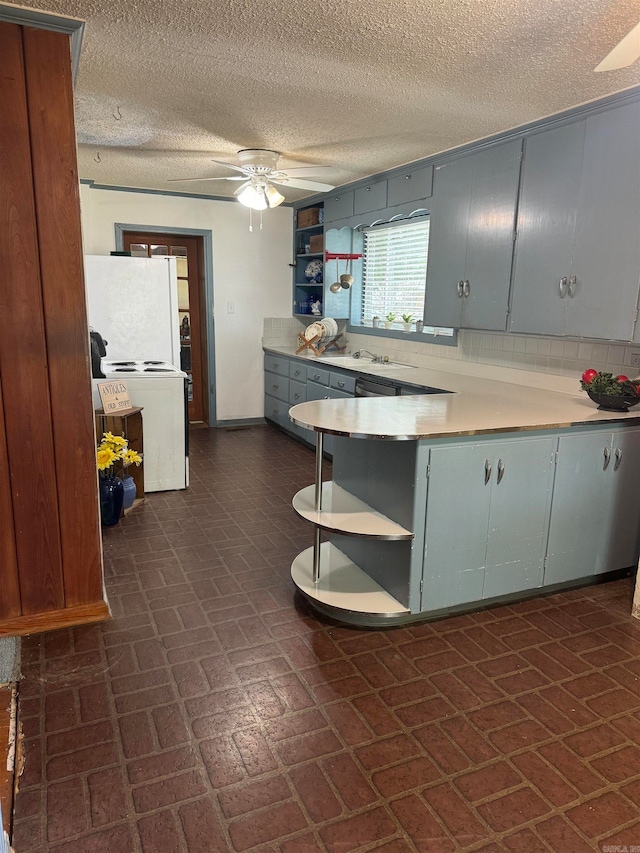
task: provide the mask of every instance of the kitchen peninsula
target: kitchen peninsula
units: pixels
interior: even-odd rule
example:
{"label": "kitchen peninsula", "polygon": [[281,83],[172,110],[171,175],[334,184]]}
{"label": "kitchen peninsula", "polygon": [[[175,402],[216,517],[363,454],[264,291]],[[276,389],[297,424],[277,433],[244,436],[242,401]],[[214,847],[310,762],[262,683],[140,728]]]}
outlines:
{"label": "kitchen peninsula", "polygon": [[[315,434],[332,439],[333,481],[304,489],[293,498],[294,509],[316,527],[315,544],[293,560],[292,577],[297,586],[316,608],[344,622],[365,625],[399,624],[612,577],[636,565],[640,548],[640,413],[600,411],[583,393],[571,394],[433,368],[385,367],[383,377],[412,390],[415,396],[368,398],[308,399],[290,409],[291,423],[307,438]],[[381,375],[374,365],[341,370],[338,357],[325,363],[272,350],[265,354],[265,368],[277,363],[282,374],[297,371],[297,394],[302,394],[303,376],[327,376],[325,391],[368,371]],[[419,395],[421,385],[449,393]],[[320,543],[320,530],[329,534],[328,541]]]}

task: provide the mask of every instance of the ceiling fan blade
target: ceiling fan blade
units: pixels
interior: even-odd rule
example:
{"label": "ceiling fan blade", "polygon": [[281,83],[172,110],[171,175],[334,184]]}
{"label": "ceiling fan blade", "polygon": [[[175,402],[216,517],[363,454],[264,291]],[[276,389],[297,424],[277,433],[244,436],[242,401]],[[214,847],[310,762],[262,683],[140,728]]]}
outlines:
{"label": "ceiling fan blade", "polygon": [[270,178],[269,179],[271,183],[293,188],[312,190],[319,192],[328,192],[336,188],[334,185],[308,180],[303,180],[296,178]]}
{"label": "ceiling fan blade", "polygon": [[242,173],[246,175],[246,168],[230,163],[213,159],[211,162],[215,163],[217,165],[225,167]]}
{"label": "ceiling fan blade", "polygon": [[640,56],[640,21],[609,53],[596,67],[593,71],[598,72],[615,70],[627,67],[634,63]]}
{"label": "ceiling fan blade", "polygon": [[174,179],[167,179],[168,182],[190,182],[213,181],[219,180],[234,181],[245,181],[247,176],[237,177],[206,177],[196,178]]}
{"label": "ceiling fan blade", "polygon": [[277,174],[281,175],[298,177],[302,178],[307,177],[320,177],[324,176],[328,178],[334,176],[336,173],[336,169],[328,166],[310,166],[306,167],[297,167],[280,170],[276,170]]}

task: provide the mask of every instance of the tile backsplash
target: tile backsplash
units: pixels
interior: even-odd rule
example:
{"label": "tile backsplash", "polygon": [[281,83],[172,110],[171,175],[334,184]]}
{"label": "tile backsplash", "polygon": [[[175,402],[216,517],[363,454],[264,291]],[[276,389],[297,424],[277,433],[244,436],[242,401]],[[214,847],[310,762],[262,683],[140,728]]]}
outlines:
{"label": "tile backsplash", "polygon": [[[387,355],[394,360],[420,365],[423,358],[428,357],[486,364],[576,379],[588,367],[617,374],[622,373],[634,377],[640,374],[640,368],[631,365],[631,352],[640,353],[640,345],[627,345],[595,341],[589,342],[549,337],[480,332],[464,330],[458,334],[458,345],[454,347],[426,343],[409,338],[405,341],[401,339],[351,333],[347,335],[350,350],[365,348]],[[295,343],[297,332],[303,330],[308,324],[295,318],[269,318],[264,321],[264,343],[287,345]]]}

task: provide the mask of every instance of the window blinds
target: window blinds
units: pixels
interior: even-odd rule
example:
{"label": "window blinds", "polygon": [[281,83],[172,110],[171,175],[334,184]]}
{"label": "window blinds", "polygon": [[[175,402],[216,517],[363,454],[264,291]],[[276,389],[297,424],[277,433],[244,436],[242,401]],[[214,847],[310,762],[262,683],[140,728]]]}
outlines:
{"label": "window blinds", "polygon": [[429,217],[422,217],[418,220],[392,224],[387,227],[378,227],[365,231],[364,238],[363,293],[362,300],[362,323],[369,324],[374,316],[384,319],[388,313],[393,312],[399,320],[402,314],[412,314],[414,319],[421,319],[423,315],[425,294],[429,229]]}

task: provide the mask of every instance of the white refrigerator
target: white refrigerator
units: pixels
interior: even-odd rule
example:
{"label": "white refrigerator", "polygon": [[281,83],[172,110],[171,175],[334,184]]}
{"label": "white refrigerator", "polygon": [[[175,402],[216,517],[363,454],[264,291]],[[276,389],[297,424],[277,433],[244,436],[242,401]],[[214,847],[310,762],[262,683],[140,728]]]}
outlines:
{"label": "white refrigerator", "polygon": [[108,343],[107,358],[111,360],[156,360],[171,363],[180,370],[180,348],[178,294],[176,259],[171,257],[149,258],[85,255],[85,274],[89,325],[96,329]]}
{"label": "white refrigerator", "polygon": [[[145,492],[184,489],[188,484],[188,427],[186,397],[187,377],[180,369],[180,346],[177,275],[175,258],[136,258],[112,256],[85,256],[85,275],[89,325],[101,334],[106,343],[107,355],[102,361],[102,371],[109,379],[118,378],[126,381],[132,405],[142,407]],[[102,408],[97,386],[100,379],[93,379],[93,401],[95,409]]]}

